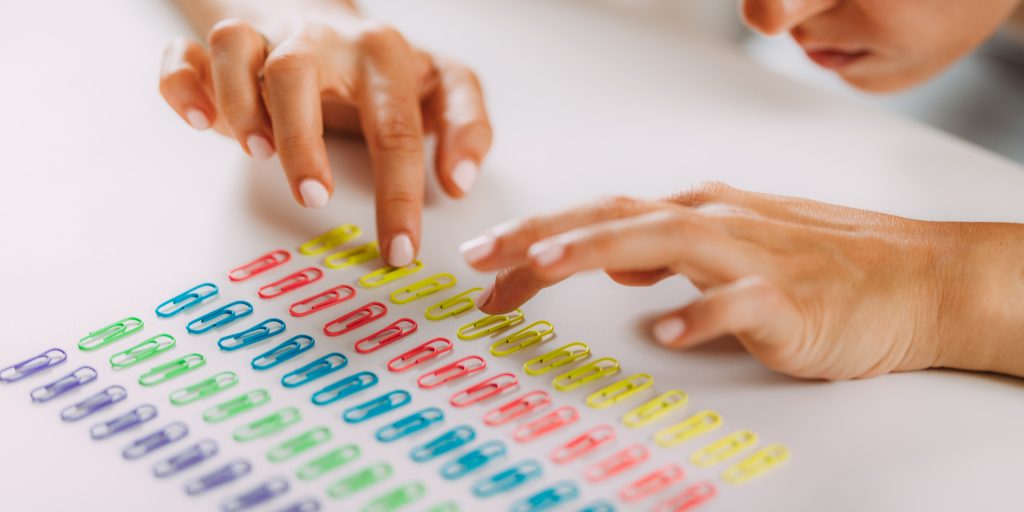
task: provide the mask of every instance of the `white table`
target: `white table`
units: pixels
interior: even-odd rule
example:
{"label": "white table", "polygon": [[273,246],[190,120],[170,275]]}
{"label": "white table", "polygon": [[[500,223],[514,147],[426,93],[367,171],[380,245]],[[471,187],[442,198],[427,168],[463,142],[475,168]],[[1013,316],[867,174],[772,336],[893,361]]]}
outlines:
{"label": "white table", "polygon": [[[498,137],[477,192],[467,201],[451,202],[430,185],[422,259],[432,271],[450,270],[463,278],[460,287],[487,280],[462,265],[455,245],[502,219],[567,206],[611,191],[651,197],[704,179],[928,219],[1024,221],[1024,169],[938,132],[768,75],[729,50],[692,38],[678,28],[636,24],[579,2],[438,0],[429,2],[374,2],[372,12],[400,27],[415,43],[457,56],[477,68],[485,84]],[[165,42],[186,28],[168,3],[108,0],[92,2],[18,2],[5,6],[0,21],[3,172],[0,176],[0,305],[4,327],[1,366],[55,344],[69,349],[85,332],[131,313],[149,315],[156,303],[204,279],[219,279],[232,266],[277,246],[290,247],[342,221],[372,229],[367,158],[359,143],[332,139],[329,152],[338,182],[336,197],[325,211],[306,211],[294,205],[276,162],[252,163],[233,142],[186,128],[156,93],[159,58]],[[680,417],[706,407],[723,412],[728,431],[744,426],[791,447],[795,456],[784,469],[742,487],[722,485],[721,496],[706,510],[1006,510],[1017,506],[1024,414],[1024,387],[1018,379],[935,370],[840,383],[803,382],[770,373],[736,347],[720,345],[687,353],[667,353],[646,340],[636,323],[648,314],[684,303],[694,292],[679,281],[644,290],[620,288],[592,274],[545,293],[526,306],[527,317],[555,322],[562,342],[585,339],[597,353],[620,356],[626,372],[651,371],[660,391],[679,386],[692,400]],[[165,389],[136,392],[137,371],[111,375],[105,357],[68,351],[73,360],[45,378],[0,388],[0,508],[7,510],[179,510],[213,506],[248,483],[198,500],[185,498],[177,482],[155,482],[147,462],[128,464],[117,453],[128,437],[105,444],[88,440],[87,425],[61,425],[55,405],[35,406],[27,399],[28,390],[87,361],[100,369],[102,382],[128,382],[132,402],[153,401],[168,417],[187,416],[199,435],[214,435],[233,451],[226,429],[203,426],[195,412],[170,411]],[[695,477],[717,478],[717,471],[696,471],[685,460],[699,442],[656,454],[659,461],[680,460]],[[208,339],[181,338],[179,344],[210,354],[211,364],[225,361]],[[449,491],[433,471],[421,471],[433,504]],[[425,325],[424,334],[452,334],[459,322]],[[579,475],[575,467],[551,470],[547,479]],[[406,481],[418,468],[409,463],[395,467]],[[379,449],[403,460],[407,445]],[[586,417],[615,420],[622,408]],[[260,474],[280,470],[260,459]],[[321,490],[327,479],[292,495]],[[322,419],[339,425],[336,408]],[[251,286],[229,292],[246,296]]]}

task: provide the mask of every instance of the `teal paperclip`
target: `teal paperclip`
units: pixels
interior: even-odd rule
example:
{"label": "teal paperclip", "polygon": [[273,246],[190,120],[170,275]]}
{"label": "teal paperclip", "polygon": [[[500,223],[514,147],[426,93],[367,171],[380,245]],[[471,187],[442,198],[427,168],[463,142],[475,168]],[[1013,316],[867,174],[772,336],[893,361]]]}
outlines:
{"label": "teal paperclip", "polygon": [[556,484],[515,503],[510,507],[510,512],[536,512],[550,509],[579,497],[579,489],[577,485],[570,481],[563,481]]}
{"label": "teal paperclip", "polygon": [[303,353],[313,348],[315,344],[313,338],[307,335],[301,334],[288,339],[275,347],[253,358],[251,365],[254,370],[262,371],[270,369]]}
{"label": "teal paperclip", "polygon": [[514,489],[533,479],[540,477],[542,473],[542,467],[536,459],[528,459],[490,476],[477,481],[473,486],[472,490],[477,497],[486,498]]}
{"label": "teal paperclip", "polygon": [[392,469],[390,465],[386,463],[377,463],[333,483],[327,490],[327,494],[331,497],[337,499],[344,498],[387,478],[392,474]]}
{"label": "teal paperclip", "polygon": [[362,452],[359,447],[353,444],[347,444],[312,460],[305,464],[297,470],[296,475],[300,480],[308,481],[319,477],[360,457]]}
{"label": "teal paperclip", "polygon": [[374,499],[363,508],[361,512],[392,512],[408,504],[416,501],[424,496],[426,491],[423,485],[418,482],[413,482],[401,486]]}
{"label": "teal paperclip", "polygon": [[193,353],[159,366],[153,368],[139,377],[138,381],[140,385],[147,386],[154,386],[170,380],[174,378],[199,368],[205,365],[206,360],[201,354]]}
{"label": "teal paperclip", "polygon": [[159,334],[143,341],[138,344],[123,351],[113,354],[109,360],[112,368],[122,369],[130,367],[138,363],[149,359],[176,346],[176,340],[170,334]]}
{"label": "teal paperclip", "polygon": [[264,389],[256,389],[208,409],[203,412],[203,418],[208,423],[217,423],[231,418],[237,415],[269,402],[270,398],[269,393]]}
{"label": "teal paperclip", "polygon": [[339,353],[334,352],[326,355],[298,369],[284,375],[281,380],[281,384],[285,387],[292,388],[300,386],[344,368],[348,363],[347,357]]}
{"label": "teal paperclip", "polygon": [[383,443],[389,443],[425,429],[434,424],[443,421],[444,417],[444,413],[438,408],[434,407],[430,407],[405,417],[381,428],[376,432],[375,436],[377,440]]}
{"label": "teal paperclip", "polygon": [[424,444],[413,449],[410,454],[410,457],[413,461],[423,463],[450,452],[473,441],[476,437],[476,433],[472,427],[465,425],[460,425],[442,434],[436,438]]}
{"label": "teal paperclip", "polygon": [[272,414],[236,428],[233,433],[233,437],[236,441],[245,442],[264,437],[277,433],[294,424],[301,420],[301,415],[298,409],[294,407],[286,407]]}
{"label": "teal paperclip", "polygon": [[220,349],[224,351],[232,351],[247,347],[266,340],[279,334],[285,331],[286,327],[285,323],[281,320],[276,318],[271,318],[245,330],[221,338],[218,342]]}
{"label": "teal paperclip", "polygon": [[90,351],[98,349],[131,335],[143,328],[144,324],[142,320],[136,317],[128,317],[108,325],[89,333],[79,341],[78,346],[81,351]]}
{"label": "teal paperclip", "polygon": [[350,408],[345,411],[342,416],[347,423],[360,423],[378,416],[408,404],[411,400],[411,395],[406,391],[400,390],[390,392],[359,405]]}
{"label": "teal paperclip", "polygon": [[332,403],[372,387],[377,384],[379,380],[376,374],[366,371],[362,371],[342,379],[314,393],[311,399],[312,403],[319,406],[324,406]]}
{"label": "teal paperclip", "polygon": [[249,316],[253,311],[253,307],[249,302],[243,301],[235,301],[209,312],[189,322],[186,327],[187,330],[190,334],[197,335],[205,333],[213,329],[222,327],[230,324],[242,318]]}
{"label": "teal paperclip", "polygon": [[317,427],[285,441],[276,446],[269,451],[267,456],[268,460],[274,463],[278,463],[286,461],[294,457],[330,440],[332,435],[329,429],[325,427]]}
{"label": "teal paperclip", "polygon": [[441,468],[441,475],[448,480],[455,480],[482,468],[493,460],[505,455],[507,451],[505,443],[496,440],[492,440],[481,445],[474,450],[466,453],[444,464]]}
{"label": "teal paperclip", "polygon": [[169,318],[194,307],[218,295],[219,291],[218,287],[211,283],[203,283],[188,290],[166,301],[156,308],[155,313],[162,318]]}
{"label": "teal paperclip", "polygon": [[238,376],[234,372],[228,371],[224,371],[197,383],[175,391],[171,393],[169,398],[172,405],[178,406],[182,406],[213,395],[230,388],[238,383]]}
{"label": "teal paperclip", "polygon": [[602,501],[595,502],[588,505],[584,508],[578,512],[615,512],[616,509],[614,507],[610,502],[602,500]]}

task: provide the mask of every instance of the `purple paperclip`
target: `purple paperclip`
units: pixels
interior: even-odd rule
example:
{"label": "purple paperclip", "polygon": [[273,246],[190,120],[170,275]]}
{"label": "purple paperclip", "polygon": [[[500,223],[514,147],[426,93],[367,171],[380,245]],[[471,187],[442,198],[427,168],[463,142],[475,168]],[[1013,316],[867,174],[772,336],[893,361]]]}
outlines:
{"label": "purple paperclip", "polygon": [[52,348],[40,354],[8,367],[0,370],[0,381],[11,383],[20,380],[43,370],[57,365],[64,362],[67,358],[67,354],[63,350],[56,348]]}
{"label": "purple paperclip", "polygon": [[46,385],[36,388],[30,392],[30,396],[33,401],[39,403],[43,403],[60,396],[80,386],[95,380],[98,374],[94,368],[88,366],[84,366],[77,369],[69,374],[54,381]]}
{"label": "purple paperclip", "polygon": [[153,468],[153,473],[156,478],[166,478],[175,475],[212,457],[218,453],[218,446],[216,442],[210,439],[206,439],[195,444],[181,452],[156,463]]}
{"label": "purple paperclip", "polygon": [[285,508],[279,510],[278,512],[319,512],[321,509],[320,502],[314,498],[309,497],[294,503]]}
{"label": "purple paperclip", "polygon": [[237,496],[230,498],[223,502],[221,509],[224,512],[238,512],[249,509],[264,503],[276,497],[284,494],[289,491],[290,486],[285,478],[275,477],[258,486]]}
{"label": "purple paperclip", "polygon": [[212,472],[188,482],[185,486],[185,490],[188,495],[198,495],[231,482],[248,474],[251,470],[251,465],[246,459],[237,459],[218,469]]}
{"label": "purple paperclip", "polygon": [[135,440],[122,451],[122,454],[125,459],[134,460],[142,457],[162,447],[186,437],[188,433],[188,428],[184,423],[176,422],[168,425],[162,429]]}
{"label": "purple paperclip", "polygon": [[154,419],[157,415],[157,409],[153,405],[145,404],[130,411],[105,422],[94,425],[90,430],[91,437],[95,440],[101,440],[106,439],[128,429]]}
{"label": "purple paperclip", "polygon": [[127,391],[121,386],[116,385],[109,387],[98,393],[62,410],[60,414],[63,421],[72,422],[80,420],[96,412],[123,400],[127,397]]}

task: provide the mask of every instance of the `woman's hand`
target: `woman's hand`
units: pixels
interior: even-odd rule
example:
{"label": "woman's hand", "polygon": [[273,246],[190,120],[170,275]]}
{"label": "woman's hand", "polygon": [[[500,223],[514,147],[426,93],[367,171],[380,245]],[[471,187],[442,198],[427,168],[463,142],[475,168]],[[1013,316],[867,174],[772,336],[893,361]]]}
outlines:
{"label": "woman's hand", "polygon": [[325,205],[334,187],[323,140],[324,128],[365,136],[375,175],[378,238],[385,259],[394,266],[410,264],[418,251],[424,183],[424,132],[436,133],[438,142],[435,163],[439,181],[450,196],[461,197],[471,189],[492,138],[479,82],[471,71],[454,61],[437,58],[410,45],[397,30],[359,15],[349,3],[336,0],[302,0],[283,2],[272,0],[181,0],[184,11],[207,38],[207,47],[184,37],[171,42],[163,59],[160,90],[167,102],[187,123],[200,130],[210,127],[238,141],[244,151],[261,160],[277,152],[297,202],[311,208]]}
{"label": "woman's hand", "polygon": [[462,245],[461,249],[468,262],[479,270],[501,270],[494,285],[481,295],[477,305],[494,314],[515,308],[544,288],[580,271],[603,268],[617,283],[648,286],[676,273],[688,278],[704,292],[700,299],[659,319],[653,327],[654,337],[664,345],[684,349],[731,333],[767,367],[803,378],[846,379],[940,366],[1024,374],[1024,234],[1022,225],[924,222],[804,200],[748,192],[710,183],[661,201],[613,198],[555,214],[510,222]]}

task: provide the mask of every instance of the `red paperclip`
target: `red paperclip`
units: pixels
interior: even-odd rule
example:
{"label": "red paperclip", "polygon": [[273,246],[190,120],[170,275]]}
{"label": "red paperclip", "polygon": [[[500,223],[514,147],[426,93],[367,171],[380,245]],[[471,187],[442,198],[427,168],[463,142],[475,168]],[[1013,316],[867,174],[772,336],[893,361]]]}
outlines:
{"label": "red paperclip", "polygon": [[289,261],[291,257],[290,253],[285,250],[276,250],[263,255],[252,261],[234,269],[228,273],[229,280],[233,282],[238,282],[243,281],[267,271],[279,266]]}
{"label": "red paperclip", "polygon": [[650,454],[647,448],[641,444],[634,444],[620,451],[608,458],[591,467],[586,471],[584,476],[591,482],[598,482],[614,476],[635,466],[645,461],[649,458]]}
{"label": "red paperclip", "polygon": [[[375,301],[364,305],[352,311],[325,324],[323,330],[324,334],[328,336],[338,336],[346,334],[375,320],[384,316],[387,312],[387,308],[384,304]],[[330,328],[336,325],[343,325],[342,330],[334,330]]]}
{"label": "red paperclip", "polygon": [[519,427],[513,433],[513,438],[519,442],[525,442],[533,440],[566,426],[574,422],[580,417],[575,407],[569,406],[562,406],[543,417]]}
{"label": "red paperclip", "polygon": [[499,426],[522,416],[534,410],[545,407],[551,403],[550,395],[545,391],[540,390],[530,392],[490,411],[484,416],[484,423],[490,426]]}
{"label": "red paperclip", "polygon": [[684,477],[684,470],[676,464],[670,464],[651,472],[622,488],[617,495],[625,502],[632,502],[644,499],[663,490],[678,481]]}
{"label": "red paperclip", "polygon": [[518,378],[512,373],[501,373],[453,394],[448,402],[455,407],[464,407],[489,399],[502,393],[518,385]]}
{"label": "red paperclip", "polygon": [[355,350],[359,353],[364,354],[373,352],[393,343],[417,331],[418,327],[417,323],[413,320],[408,318],[401,318],[388,326],[360,340],[355,343]]}
{"label": "red paperclip", "polygon": [[452,350],[453,346],[452,342],[445,338],[435,338],[420,345],[390,360],[387,366],[391,372],[402,372],[443,354]]}
{"label": "red paperclip", "polygon": [[260,288],[258,294],[260,298],[267,299],[274,298],[317,281],[323,276],[323,271],[315,267],[308,267]]}
{"label": "red paperclip", "polygon": [[290,314],[294,317],[303,317],[321,310],[344,302],[351,299],[355,296],[355,290],[350,286],[346,285],[342,285],[330,289],[292,304],[289,310]]}
{"label": "red paperclip", "polygon": [[716,493],[716,487],[710,482],[703,481],[692,485],[681,493],[659,504],[654,510],[657,512],[686,512],[714,497]]}
{"label": "red paperclip", "polygon": [[601,446],[612,441],[616,438],[615,430],[610,425],[604,424],[589,430],[558,447],[552,453],[551,458],[555,463],[562,464],[570,462],[578,458],[591,452]]}
{"label": "red paperclip", "polygon": [[417,380],[419,387],[426,389],[430,389],[454,380],[482,370],[486,368],[486,361],[480,357],[475,355],[465,357],[447,365],[422,375]]}

